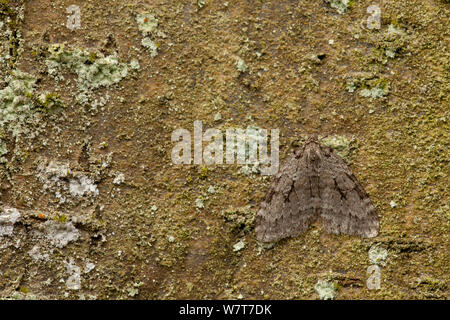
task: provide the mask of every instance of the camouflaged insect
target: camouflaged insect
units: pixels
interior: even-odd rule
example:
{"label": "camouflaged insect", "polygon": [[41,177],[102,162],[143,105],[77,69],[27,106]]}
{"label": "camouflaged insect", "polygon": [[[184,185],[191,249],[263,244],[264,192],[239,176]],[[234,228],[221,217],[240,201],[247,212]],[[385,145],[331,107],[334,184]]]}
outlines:
{"label": "camouflaged insect", "polygon": [[330,148],[320,144],[316,136],[308,139],[304,146],[296,150],[292,156],[287,159],[274,179],[264,199],[256,216],[256,225],[255,229],[257,240],[264,242],[273,242],[288,237],[293,237],[306,231],[315,220],[321,220],[325,230],[330,233],[356,235],[368,238],[375,237],[379,230],[379,223],[377,213],[366,192],[341,157]]}

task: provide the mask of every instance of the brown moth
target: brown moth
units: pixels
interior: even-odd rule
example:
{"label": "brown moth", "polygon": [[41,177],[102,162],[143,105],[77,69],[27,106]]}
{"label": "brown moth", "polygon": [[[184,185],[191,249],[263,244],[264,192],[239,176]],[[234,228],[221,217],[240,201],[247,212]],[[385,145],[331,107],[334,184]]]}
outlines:
{"label": "brown moth", "polygon": [[296,150],[294,154],[286,160],[273,180],[256,216],[255,229],[257,240],[264,242],[273,242],[288,237],[293,237],[305,232],[314,221],[320,219],[325,230],[330,233],[356,235],[368,238],[375,237],[379,230],[379,222],[376,210],[365,191],[342,158],[331,149],[319,143],[317,136],[308,139],[304,146]]}

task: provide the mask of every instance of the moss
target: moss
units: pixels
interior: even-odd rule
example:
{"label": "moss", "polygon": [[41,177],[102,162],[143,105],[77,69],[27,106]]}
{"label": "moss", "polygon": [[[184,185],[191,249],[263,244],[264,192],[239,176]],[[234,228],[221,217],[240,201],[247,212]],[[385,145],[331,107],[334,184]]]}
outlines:
{"label": "moss", "polygon": [[21,293],[28,294],[30,292],[28,288],[23,286],[20,286],[19,290]]}
{"label": "moss", "polygon": [[222,211],[221,215],[228,226],[231,233],[237,234],[243,231],[245,233],[250,232],[254,227],[254,216],[255,214],[249,205],[245,207],[237,208],[232,208]]}
{"label": "moss", "polygon": [[63,224],[64,224],[68,222],[68,220],[67,216],[63,214],[63,215],[58,216],[57,215],[56,220],[59,222]]}

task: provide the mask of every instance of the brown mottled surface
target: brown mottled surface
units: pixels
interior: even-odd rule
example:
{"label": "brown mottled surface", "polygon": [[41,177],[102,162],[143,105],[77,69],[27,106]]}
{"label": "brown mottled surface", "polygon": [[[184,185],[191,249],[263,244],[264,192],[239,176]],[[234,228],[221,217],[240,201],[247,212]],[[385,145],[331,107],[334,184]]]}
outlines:
{"label": "brown mottled surface", "polygon": [[[29,123],[31,133],[16,138],[5,128],[0,128],[0,138],[9,150],[0,164],[0,206],[17,208],[22,215],[11,236],[0,238],[0,298],[151,299],[202,298],[234,299],[241,295],[247,299],[317,299],[313,284],[323,279],[332,281],[337,289],[337,299],[447,299],[449,274],[449,105],[449,3],[441,0],[380,1],[382,24],[380,30],[369,30],[363,26],[368,16],[366,9],[373,1],[355,1],[342,16],[325,1],[209,1],[200,9],[196,1],[94,1],[0,0],[2,57],[8,52],[13,54],[2,63],[0,91],[8,85],[2,80],[15,68],[37,77],[35,93],[55,92],[65,107],[53,112],[38,109],[39,123]],[[347,163],[372,199],[380,218],[380,235],[371,239],[322,233],[320,223],[296,238],[283,240],[271,249],[261,249],[254,236],[254,216],[271,180],[257,174],[243,175],[238,165],[171,165],[171,132],[180,127],[193,132],[193,120],[202,120],[204,128],[248,127],[279,128],[281,160],[309,134],[317,133],[349,139]],[[88,102],[79,102],[76,74],[70,68],[60,69],[64,79],[57,80],[47,73],[48,46],[64,42],[67,48],[87,50],[93,59],[116,52],[121,63],[139,60],[140,70],[131,71],[117,84],[92,90]],[[42,187],[47,178],[42,172],[49,161],[66,162],[71,172],[57,182],[66,187],[75,177],[88,176],[98,187],[98,197],[70,198],[62,204],[54,190]],[[46,222],[71,223],[79,230],[79,238],[62,248],[52,247],[45,238],[36,235]],[[389,251],[385,266],[381,266],[381,289],[370,291],[366,286],[369,248],[376,243]],[[150,12],[159,20],[157,29],[166,35],[151,35],[159,53],[153,59],[141,43],[143,37],[134,18],[141,12]],[[81,29],[72,31],[66,28],[66,7],[77,3],[81,9]],[[67,287],[70,259],[80,270],[80,288],[74,291]],[[379,87],[383,94],[377,98],[364,97],[361,92]],[[36,260],[29,254],[36,245],[47,259]],[[240,72],[235,65],[240,58],[247,64],[246,72]],[[107,102],[95,108],[94,101],[109,95]],[[112,182],[122,172],[125,181],[118,185]],[[246,246],[237,252],[233,246],[242,240]],[[94,269],[85,274],[87,262],[96,264]],[[195,199],[201,199],[205,208],[197,208]],[[23,4],[23,19],[16,18]],[[213,121],[218,112],[223,120]],[[216,193],[207,192],[212,185]]]}

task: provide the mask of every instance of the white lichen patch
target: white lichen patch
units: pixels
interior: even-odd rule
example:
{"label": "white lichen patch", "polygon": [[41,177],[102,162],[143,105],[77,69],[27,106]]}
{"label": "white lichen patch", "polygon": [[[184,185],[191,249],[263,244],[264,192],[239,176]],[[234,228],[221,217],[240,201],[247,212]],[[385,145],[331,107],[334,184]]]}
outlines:
{"label": "white lichen patch", "polygon": [[378,265],[385,266],[386,264],[386,260],[388,256],[388,251],[384,248],[376,244],[375,244],[373,245],[372,245],[368,252],[369,258],[370,263]]}
{"label": "white lichen patch", "polygon": [[315,284],[314,288],[318,295],[320,300],[331,300],[335,298],[336,296],[336,289],[333,283],[325,280],[317,280],[319,281]]}
{"label": "white lichen patch", "polygon": [[386,49],[385,53],[387,57],[392,58],[392,59],[395,58],[396,54],[396,52],[394,50],[390,49]]}
{"label": "white lichen patch", "polygon": [[72,196],[77,197],[82,197],[86,195],[97,197],[99,193],[97,186],[91,179],[83,175],[79,175],[79,176],[75,178],[70,180],[69,185],[69,191]]}
{"label": "white lichen patch", "polygon": [[79,172],[72,172],[69,164],[67,161],[45,160],[41,160],[37,169],[37,176],[43,187],[43,190],[54,194],[53,202],[58,204],[71,203],[80,200],[90,201],[94,198],[98,196],[99,192],[96,184],[93,179]]}
{"label": "white lichen patch", "polygon": [[130,63],[130,67],[135,70],[139,70],[140,69],[140,65],[138,60],[136,59],[132,59]]}
{"label": "white lichen patch", "polygon": [[95,264],[91,262],[87,261],[86,261],[84,269],[83,273],[84,272],[86,274],[90,272],[95,269]]}
{"label": "white lichen patch", "polygon": [[216,192],[215,188],[213,187],[215,186],[209,186],[208,190],[206,191],[211,194],[215,194]]}
{"label": "white lichen patch", "polygon": [[17,209],[13,208],[3,208],[3,209],[0,213],[0,237],[8,236],[12,236],[14,228],[14,224],[18,222],[20,219],[21,215],[20,213]]}
{"label": "white lichen patch", "polygon": [[125,182],[125,175],[122,173],[118,174],[117,174],[113,181],[113,184],[118,185],[119,185]]}
{"label": "white lichen patch", "polygon": [[195,204],[198,209],[200,209],[204,208],[204,204],[202,199],[200,198],[198,198],[195,200]]}
{"label": "white lichen patch", "polygon": [[68,243],[73,242],[78,240],[80,236],[79,230],[70,222],[65,223],[61,223],[57,221],[50,220],[45,222],[43,226],[41,227],[43,231],[45,239],[53,246],[60,248],[66,247]]}
{"label": "white lichen patch", "polygon": [[[41,173],[40,178],[44,178],[43,181],[46,182],[53,182],[59,184],[61,180],[68,177],[71,172],[68,162],[59,162],[51,159],[45,167],[42,162],[38,169]],[[49,188],[49,184],[43,184],[45,189]]]}
{"label": "white lichen patch", "polygon": [[48,261],[49,259],[49,254],[41,252],[41,248],[39,245],[35,245],[29,252],[28,250],[28,255],[35,261]]}
{"label": "white lichen patch", "polygon": [[239,241],[235,244],[233,246],[233,250],[234,252],[238,252],[244,249],[245,247],[245,245],[244,241],[241,240]]}
{"label": "white lichen patch", "polygon": [[236,63],[236,68],[237,68],[239,72],[244,73],[246,72],[248,67],[244,61],[240,58],[239,58]]}

